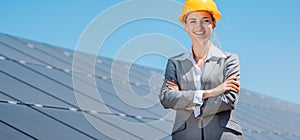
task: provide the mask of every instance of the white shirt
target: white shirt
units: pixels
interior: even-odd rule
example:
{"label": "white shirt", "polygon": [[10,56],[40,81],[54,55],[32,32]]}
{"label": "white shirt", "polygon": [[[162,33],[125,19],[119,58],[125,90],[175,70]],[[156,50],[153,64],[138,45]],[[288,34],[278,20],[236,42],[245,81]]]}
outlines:
{"label": "white shirt", "polygon": [[194,116],[196,117],[200,115],[201,113],[200,107],[201,107],[203,103],[203,98],[202,100],[204,90],[200,90],[201,88],[201,80],[203,71],[205,66],[205,63],[206,59],[204,62],[202,69],[199,67],[194,59],[192,49],[191,47],[188,52],[189,55],[188,60],[190,60],[193,64],[194,69],[195,71],[193,73],[194,85],[195,83],[196,90],[193,101],[193,103],[200,105],[198,106],[194,106],[193,108],[194,112]]}

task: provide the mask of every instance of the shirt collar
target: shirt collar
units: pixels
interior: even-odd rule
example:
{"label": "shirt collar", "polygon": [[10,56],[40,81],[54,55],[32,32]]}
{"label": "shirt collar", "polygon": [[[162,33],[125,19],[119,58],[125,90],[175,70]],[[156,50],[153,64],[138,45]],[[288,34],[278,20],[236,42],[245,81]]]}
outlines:
{"label": "shirt collar", "polygon": [[[226,55],[217,47],[215,45],[211,43],[210,49],[209,49],[207,57],[205,61],[210,60],[221,58],[226,58]],[[176,58],[176,60],[181,60],[181,61],[185,60],[189,60],[193,62],[194,62],[193,54],[192,50],[192,46],[187,52],[180,56],[181,57]]]}
{"label": "shirt collar", "polygon": [[211,42],[211,46],[208,53],[206,61],[207,60],[214,59],[215,58],[219,59],[220,58],[226,58],[226,56],[222,50],[221,50],[213,44]]}

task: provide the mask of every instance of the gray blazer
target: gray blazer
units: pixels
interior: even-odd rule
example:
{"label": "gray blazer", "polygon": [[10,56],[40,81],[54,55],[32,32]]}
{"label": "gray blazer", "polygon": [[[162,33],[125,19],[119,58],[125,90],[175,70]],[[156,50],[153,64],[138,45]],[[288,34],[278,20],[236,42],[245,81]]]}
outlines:
{"label": "gray blazer", "polygon": [[[193,75],[194,70],[193,63],[189,60],[185,58],[186,53],[170,58],[168,61],[165,74],[165,81],[162,86],[160,94],[160,100],[165,109],[170,108],[176,110],[176,116],[173,128],[172,138],[175,140],[199,140],[203,139],[208,140],[228,140],[243,139],[242,134],[242,130],[235,117],[234,113],[234,109],[238,101],[239,94],[232,91],[226,92],[218,96],[212,98],[206,99],[201,107],[201,115],[197,117],[194,116],[193,111],[190,111],[183,109],[189,106],[195,106],[193,100],[196,89],[194,82]],[[221,51],[221,50],[214,46],[211,46],[208,54],[208,58],[205,62],[204,71],[201,80],[201,89],[206,90],[211,89],[223,83],[228,78],[232,76],[239,76],[240,74],[239,60],[237,55]],[[180,89],[180,91],[169,90],[166,86],[166,80],[171,80],[173,79],[177,81]]]}

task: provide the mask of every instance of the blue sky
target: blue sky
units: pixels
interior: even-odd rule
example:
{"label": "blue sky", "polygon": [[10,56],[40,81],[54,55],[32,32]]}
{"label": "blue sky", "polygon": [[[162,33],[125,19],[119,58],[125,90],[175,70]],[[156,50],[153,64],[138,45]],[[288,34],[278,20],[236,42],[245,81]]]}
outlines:
{"label": "blue sky", "polygon": [[[241,66],[241,78],[242,88],[270,96],[300,104],[300,93],[298,89],[300,76],[300,62],[297,58],[300,49],[299,45],[300,17],[297,10],[300,4],[300,0],[287,0],[283,1],[263,0],[245,0],[241,1],[225,0],[215,0],[223,16],[217,26],[216,34],[223,50],[239,54]],[[18,0],[2,0],[0,6],[0,32],[51,44],[54,45],[71,49],[75,49],[80,37],[88,26],[97,16],[102,14],[113,6],[124,1],[118,0],[66,0],[62,1],[56,0],[46,1],[28,0],[24,1]],[[187,48],[191,45],[190,41],[187,35],[180,26],[165,21],[149,19],[141,19],[124,25],[115,30],[105,42],[102,49],[98,54],[108,57],[114,58],[122,45],[139,35],[149,33],[157,33],[169,36]],[[147,55],[139,59],[136,63],[160,69],[165,69],[166,58],[156,55]],[[123,12],[118,16],[112,18],[112,20],[106,20],[107,24],[114,23],[113,19],[121,18],[127,12]],[[170,11],[166,4],[166,12]],[[138,12],[128,10],[129,13]],[[181,9],[177,9],[179,15]],[[178,2],[185,2],[182,0],[178,0]],[[172,48],[166,47],[167,50]]]}

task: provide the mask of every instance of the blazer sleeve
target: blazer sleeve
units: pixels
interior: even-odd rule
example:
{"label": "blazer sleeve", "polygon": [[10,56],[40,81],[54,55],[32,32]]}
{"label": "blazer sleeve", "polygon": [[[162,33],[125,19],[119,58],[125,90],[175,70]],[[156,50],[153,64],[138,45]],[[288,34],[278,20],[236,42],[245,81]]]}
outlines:
{"label": "blazer sleeve", "polygon": [[[238,101],[239,95],[240,94],[232,91],[228,91],[216,97],[206,99],[201,107],[202,116],[208,116],[213,115],[217,113],[229,110],[233,110]],[[227,57],[225,61],[226,65],[225,74],[225,79],[235,76],[240,76],[240,68],[239,59],[237,55],[233,54],[228,57]]]}
{"label": "blazer sleeve", "polygon": [[179,81],[177,79],[176,70],[176,66],[174,62],[170,59],[169,58],[166,68],[164,81],[161,88],[159,97],[160,99],[161,104],[167,109],[167,108],[178,109],[183,109],[187,107],[194,106],[197,104],[193,103],[194,96],[196,91],[191,90],[187,91],[179,91],[169,90],[167,86],[166,85],[166,80],[171,81],[173,78],[175,81]]}

